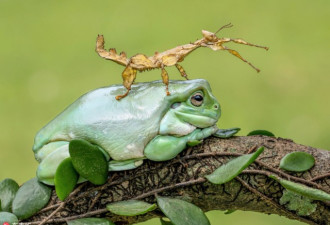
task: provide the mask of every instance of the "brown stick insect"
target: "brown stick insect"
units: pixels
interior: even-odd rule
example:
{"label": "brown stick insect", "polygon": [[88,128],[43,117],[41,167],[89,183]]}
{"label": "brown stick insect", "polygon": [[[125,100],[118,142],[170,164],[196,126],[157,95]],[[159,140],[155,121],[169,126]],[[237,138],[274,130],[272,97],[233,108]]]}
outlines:
{"label": "brown stick insect", "polygon": [[125,94],[116,96],[116,99],[119,100],[127,96],[136,77],[137,71],[143,72],[144,70],[158,69],[162,70],[161,74],[163,82],[166,86],[166,91],[167,95],[171,95],[168,89],[169,81],[169,77],[165,67],[171,66],[175,65],[182,77],[188,79],[187,75],[182,66],[177,63],[182,62],[186,56],[199,47],[207,47],[215,51],[220,50],[224,50],[237,57],[249,65],[258,72],[261,71],[245,59],[236,51],[225,46],[223,44],[230,42],[262,48],[268,51],[268,47],[261,46],[249,43],[241,39],[235,38],[219,38],[215,35],[223,29],[233,27],[231,23],[223,26],[214,33],[202,29],[203,38],[189,44],[178,46],[160,53],[156,52],[153,56],[148,57],[143,54],[137,54],[127,59],[126,53],[122,52],[118,55],[115,49],[111,47],[109,51],[104,50],[104,39],[103,35],[98,35],[96,45],[96,51],[101,57],[115,62],[126,67],[122,73],[123,85],[127,90]]}

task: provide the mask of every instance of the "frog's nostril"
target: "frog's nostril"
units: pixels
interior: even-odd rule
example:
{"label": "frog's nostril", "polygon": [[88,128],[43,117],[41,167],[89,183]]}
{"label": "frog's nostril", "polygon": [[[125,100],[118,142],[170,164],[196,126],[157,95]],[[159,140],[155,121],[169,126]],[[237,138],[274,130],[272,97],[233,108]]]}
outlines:
{"label": "frog's nostril", "polygon": [[219,105],[218,104],[214,104],[213,108],[217,110],[218,108],[219,110]]}

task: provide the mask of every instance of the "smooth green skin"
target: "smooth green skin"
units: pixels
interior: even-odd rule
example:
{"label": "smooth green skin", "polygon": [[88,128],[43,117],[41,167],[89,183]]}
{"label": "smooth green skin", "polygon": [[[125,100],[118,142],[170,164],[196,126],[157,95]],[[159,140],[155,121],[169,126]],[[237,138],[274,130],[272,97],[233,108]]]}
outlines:
{"label": "smooth green skin", "polygon": [[8,178],[3,180],[0,183],[0,211],[11,212],[11,206],[14,198],[19,188],[19,185],[13,180]]}
{"label": "smooth green skin", "polygon": [[[109,171],[133,169],[142,164],[141,161],[146,158],[157,161],[165,161],[173,158],[185,149],[187,142],[204,139],[217,131],[216,123],[220,116],[220,105],[212,94],[211,89],[207,81],[202,79],[182,81],[170,81],[169,88],[171,95],[166,96],[164,84],[160,81],[145,83],[140,83],[133,85],[129,95],[118,102],[114,96],[125,93],[125,88],[121,85],[115,85],[94,90],[82,96],[37,133],[33,149],[36,158],[40,163],[37,172],[38,179],[46,184],[53,185],[54,175],[57,167],[65,158],[69,157],[68,147],[70,140],[83,139],[99,147],[108,159],[111,158]],[[190,97],[197,92],[202,93],[204,97],[203,104],[199,107],[192,105]]]}

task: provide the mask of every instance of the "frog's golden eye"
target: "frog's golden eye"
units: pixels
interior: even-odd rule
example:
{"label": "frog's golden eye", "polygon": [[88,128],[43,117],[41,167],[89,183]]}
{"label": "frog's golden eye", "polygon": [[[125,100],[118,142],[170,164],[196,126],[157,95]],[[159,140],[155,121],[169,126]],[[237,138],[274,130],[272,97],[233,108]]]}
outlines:
{"label": "frog's golden eye", "polygon": [[193,95],[190,100],[193,105],[198,107],[202,105],[203,101],[203,99],[204,99],[202,94],[201,93],[197,93]]}

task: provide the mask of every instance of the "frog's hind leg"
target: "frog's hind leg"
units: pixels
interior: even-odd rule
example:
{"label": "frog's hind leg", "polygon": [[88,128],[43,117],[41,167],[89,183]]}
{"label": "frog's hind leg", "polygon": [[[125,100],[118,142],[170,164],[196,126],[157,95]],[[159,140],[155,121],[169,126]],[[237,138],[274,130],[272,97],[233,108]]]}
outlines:
{"label": "frog's hind leg", "polygon": [[139,158],[141,159],[133,159],[120,161],[112,160],[109,163],[109,171],[121,171],[134,169],[138,167],[143,164],[143,158]]}
{"label": "frog's hind leg", "polygon": [[36,158],[40,163],[37,170],[37,178],[42,182],[49,185],[54,185],[54,178],[56,170],[60,163],[65,159],[69,157],[70,157],[69,150],[69,142],[65,141],[60,141],[58,142],[53,142],[46,145],[41,148],[35,155]]}

